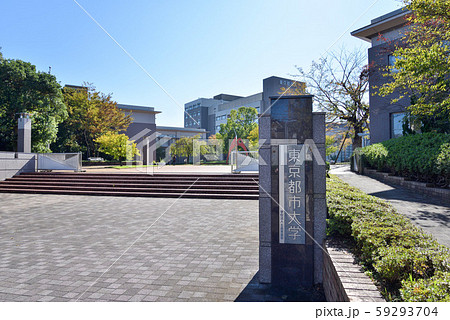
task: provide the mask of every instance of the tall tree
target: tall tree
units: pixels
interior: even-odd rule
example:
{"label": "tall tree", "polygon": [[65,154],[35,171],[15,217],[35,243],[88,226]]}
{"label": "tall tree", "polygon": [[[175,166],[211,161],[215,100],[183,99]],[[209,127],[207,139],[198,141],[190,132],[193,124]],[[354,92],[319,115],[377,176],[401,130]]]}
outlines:
{"label": "tall tree", "polygon": [[50,152],[49,145],[56,140],[58,130],[58,126],[67,116],[66,106],[63,102],[63,97],[61,88],[54,75],[37,71],[35,66],[28,62],[12,59],[5,59],[0,56],[0,150],[15,150],[17,139],[17,113],[30,113],[32,117],[32,152]]}
{"label": "tall tree", "polygon": [[235,137],[243,139],[254,138],[254,133],[250,135],[253,130],[258,127],[257,121],[258,117],[257,109],[250,107],[240,107],[236,110],[231,110],[226,124],[221,124],[219,133],[215,136],[220,139],[224,139],[224,151],[228,153],[229,145],[229,141],[234,139]]}
{"label": "tall tree", "polygon": [[369,107],[367,100],[369,68],[365,63],[367,57],[359,50],[351,52],[343,50],[337,53],[332,53],[316,62],[313,62],[309,72],[305,72],[301,69],[298,70],[306,80],[308,91],[315,96],[315,100],[321,110],[327,112],[328,122],[340,122],[344,121],[348,124],[353,140],[353,148],[361,147],[362,143],[362,139],[358,134],[362,133],[367,124],[369,115]]}
{"label": "tall tree", "polygon": [[390,77],[390,81],[380,88],[379,93],[384,96],[391,94],[395,92],[399,94],[399,98],[392,100],[395,102],[405,97],[410,97],[411,105],[407,108],[412,118],[422,124],[422,131],[450,132],[450,62],[449,58],[450,46],[450,0],[405,0],[408,9],[413,12],[407,16],[409,27],[402,40],[394,52],[396,59],[394,66],[391,66],[385,76]]}
{"label": "tall tree", "polygon": [[113,159],[122,161],[126,160],[128,161],[132,159],[136,155],[141,155],[137,148],[136,144],[133,140],[129,140],[129,137],[124,134],[120,134],[113,132],[108,132],[95,139],[95,142],[99,144],[99,151],[100,151],[113,157]]}
{"label": "tall tree", "polygon": [[178,139],[173,143],[171,144],[170,148],[170,152],[171,156],[184,157],[189,157],[194,155],[194,139],[200,139],[200,135],[195,135],[197,136],[189,137],[182,137]]}
{"label": "tall tree", "polygon": [[87,157],[98,155],[98,145],[94,140],[109,132],[117,133],[127,129],[131,121],[130,115],[126,115],[118,109],[116,102],[112,100],[111,95],[107,95],[97,91],[91,84],[86,84],[82,87],[78,88],[64,88],[64,100],[67,105],[69,116],[66,121],[62,124],[58,140],[55,144],[55,148],[61,152],[78,151],[85,153]]}

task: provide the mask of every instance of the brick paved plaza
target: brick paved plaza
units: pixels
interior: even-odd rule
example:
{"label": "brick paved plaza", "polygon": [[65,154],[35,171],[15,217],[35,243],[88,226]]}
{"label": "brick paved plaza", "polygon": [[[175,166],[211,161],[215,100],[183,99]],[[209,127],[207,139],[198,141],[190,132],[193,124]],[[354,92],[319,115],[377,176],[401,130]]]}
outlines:
{"label": "brick paved plaza", "polygon": [[95,301],[234,301],[258,270],[258,202],[247,200],[219,200],[99,197],[83,196],[0,194],[0,301]]}

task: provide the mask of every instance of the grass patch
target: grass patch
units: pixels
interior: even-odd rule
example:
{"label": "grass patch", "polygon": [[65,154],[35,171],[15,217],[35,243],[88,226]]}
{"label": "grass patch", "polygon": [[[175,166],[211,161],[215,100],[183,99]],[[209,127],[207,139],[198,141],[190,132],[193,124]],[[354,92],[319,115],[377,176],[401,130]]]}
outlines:
{"label": "grass patch", "polygon": [[137,168],[154,167],[159,166],[157,165],[130,165],[126,166],[128,165],[125,165],[121,166],[115,166],[109,167],[107,168],[122,169]]}
{"label": "grass patch", "polygon": [[408,219],[397,213],[393,207],[385,201],[368,195],[344,182],[332,175],[327,180],[327,203],[329,215],[327,233],[330,236],[342,238],[353,243],[354,251],[359,261],[378,284],[382,293],[388,301],[450,301],[450,253],[447,248],[437,243],[434,239],[412,224]]}
{"label": "grass patch", "polygon": [[218,161],[213,161],[201,162],[201,165],[227,165],[227,161],[225,160],[216,160]]}

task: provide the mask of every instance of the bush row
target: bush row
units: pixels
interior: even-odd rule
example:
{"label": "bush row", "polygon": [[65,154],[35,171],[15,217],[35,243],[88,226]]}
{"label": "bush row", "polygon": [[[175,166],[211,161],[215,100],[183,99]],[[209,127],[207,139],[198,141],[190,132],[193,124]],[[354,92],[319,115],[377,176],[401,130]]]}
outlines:
{"label": "bush row", "polygon": [[372,271],[386,291],[385,295],[388,299],[408,301],[450,301],[450,253],[447,248],[439,244],[420,229],[416,227],[407,219],[398,213],[386,202],[375,197],[370,196],[332,176],[327,180],[327,201],[329,217],[328,222],[328,235],[350,238],[355,243],[356,253],[362,264]]}
{"label": "bush row", "polygon": [[442,186],[447,186],[450,179],[450,134],[426,133],[420,134],[408,135],[378,143],[363,148],[359,151],[365,163],[378,170],[387,171],[403,176],[413,178],[427,182],[432,182],[441,181]]}

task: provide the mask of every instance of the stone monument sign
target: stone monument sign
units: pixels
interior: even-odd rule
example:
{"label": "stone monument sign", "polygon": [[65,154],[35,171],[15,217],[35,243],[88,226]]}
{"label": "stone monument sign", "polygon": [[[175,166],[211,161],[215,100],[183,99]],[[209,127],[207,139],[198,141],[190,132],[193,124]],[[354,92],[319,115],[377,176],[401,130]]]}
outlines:
{"label": "stone monument sign", "polygon": [[313,96],[291,96],[271,97],[270,103],[260,120],[260,138],[263,144],[260,148],[260,235],[260,258],[259,281],[277,286],[290,287],[309,287],[322,282],[322,244],[325,237],[326,218],[325,181],[326,176],[325,155],[325,114],[312,112]]}

